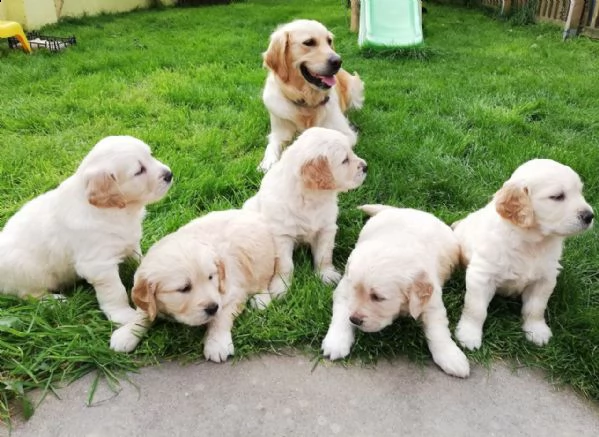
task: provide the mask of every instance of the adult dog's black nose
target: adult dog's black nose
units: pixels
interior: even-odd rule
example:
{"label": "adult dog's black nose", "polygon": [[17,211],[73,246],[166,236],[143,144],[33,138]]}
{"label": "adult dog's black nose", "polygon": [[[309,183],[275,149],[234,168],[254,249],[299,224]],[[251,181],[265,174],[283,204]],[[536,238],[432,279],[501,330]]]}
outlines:
{"label": "adult dog's black nose", "polygon": [[172,181],[173,175],[174,174],[170,171],[166,171],[163,175],[163,180],[167,182],[167,183]]}
{"label": "adult dog's black nose", "polygon": [[215,303],[210,305],[205,308],[205,311],[208,315],[213,316],[218,311],[219,307],[219,305]]}
{"label": "adult dog's black nose", "polygon": [[333,69],[335,73],[340,69],[342,62],[342,60],[340,56],[336,55],[331,55],[328,59],[328,63],[331,68],[332,69]]}
{"label": "adult dog's black nose", "polygon": [[581,212],[579,216],[580,219],[587,225],[591,223],[594,217],[594,215],[592,211],[588,210],[587,211]]}
{"label": "adult dog's black nose", "polygon": [[361,326],[363,322],[363,320],[355,316],[350,316],[349,319],[351,323],[357,326]]}

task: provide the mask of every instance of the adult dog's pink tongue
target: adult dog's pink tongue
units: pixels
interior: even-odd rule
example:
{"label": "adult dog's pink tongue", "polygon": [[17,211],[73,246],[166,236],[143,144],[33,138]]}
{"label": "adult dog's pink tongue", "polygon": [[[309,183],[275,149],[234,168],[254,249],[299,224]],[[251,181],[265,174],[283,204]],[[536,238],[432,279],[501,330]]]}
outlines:
{"label": "adult dog's pink tongue", "polygon": [[335,85],[336,81],[336,80],[335,76],[318,76],[319,79],[324,83],[330,87],[332,87]]}

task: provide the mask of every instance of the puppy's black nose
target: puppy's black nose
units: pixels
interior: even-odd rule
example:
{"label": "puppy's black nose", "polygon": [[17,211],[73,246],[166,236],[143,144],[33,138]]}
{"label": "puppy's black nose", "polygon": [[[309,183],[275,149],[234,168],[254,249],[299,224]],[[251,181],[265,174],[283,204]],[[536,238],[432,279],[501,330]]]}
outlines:
{"label": "puppy's black nose", "polygon": [[340,69],[342,62],[342,58],[337,55],[331,55],[328,59],[328,63],[335,73]]}
{"label": "puppy's black nose", "polygon": [[205,308],[205,311],[208,315],[213,316],[218,311],[219,307],[219,305],[215,303],[210,305]]}
{"label": "puppy's black nose", "polygon": [[592,211],[588,210],[581,213],[580,212],[579,218],[587,225],[591,223],[594,217],[594,215]]}
{"label": "puppy's black nose", "polygon": [[164,173],[163,176],[164,181],[169,182],[171,182],[173,177],[173,173],[169,171],[168,171]]}
{"label": "puppy's black nose", "polygon": [[363,320],[359,318],[354,316],[350,316],[349,318],[351,323],[357,326],[361,326],[363,322]]}

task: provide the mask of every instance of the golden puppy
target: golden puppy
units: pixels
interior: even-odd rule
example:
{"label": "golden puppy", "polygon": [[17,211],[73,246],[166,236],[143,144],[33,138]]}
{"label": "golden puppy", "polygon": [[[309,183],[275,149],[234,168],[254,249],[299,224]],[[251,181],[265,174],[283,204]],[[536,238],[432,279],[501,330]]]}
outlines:
{"label": "golden puppy", "polygon": [[442,286],[449,277],[452,270],[459,262],[459,245],[451,228],[429,213],[412,209],[398,208],[382,205],[364,205],[360,209],[372,216],[361,231],[358,241],[348,260],[345,273],[334,293],[333,313],[330,326],[322,345],[323,354],[333,360],[347,356],[354,341],[354,331],[356,327],[365,332],[376,332],[391,324],[399,315],[409,315],[416,319],[421,318],[428,345],[434,361],[448,374],[459,377],[467,377],[469,373],[469,364],[465,355],[452,340],[442,296]]}
{"label": "golden puppy", "polygon": [[[365,179],[367,172],[366,162],[354,154],[346,136],[334,130],[322,128],[311,128],[302,133],[270,171],[264,176],[258,193],[246,201],[243,208],[261,213],[273,232],[278,254],[281,284],[276,289],[285,290],[285,286],[290,284],[293,271],[293,251],[296,244],[304,242],[311,244],[314,265],[324,283],[336,283],[341,276],[334,268],[332,258],[337,226],[336,222],[338,213],[338,194],[359,187]],[[260,298],[267,296],[256,296],[255,303],[261,306],[269,303]]]}
{"label": "golden puppy", "polygon": [[[234,351],[231,333],[234,318],[241,310],[249,295],[256,293],[270,294],[270,287],[281,283],[273,280],[277,275],[277,267],[275,247],[270,230],[259,215],[248,211],[231,210],[211,213],[188,224],[157,242],[147,253],[135,275],[132,298],[138,309],[138,319],[114,331],[111,340],[111,349],[125,352],[132,351],[157,315],[165,315],[189,326],[208,325],[204,343],[204,354],[206,359],[218,362],[225,361]],[[278,295],[282,291],[274,289],[274,293]]]}
{"label": "golden puppy", "polygon": [[263,101],[270,114],[271,130],[264,157],[259,167],[264,171],[268,171],[273,164],[280,159],[283,144],[291,141],[295,134],[314,126],[326,127],[340,131],[348,137],[351,147],[355,145],[357,138],[344,114],[348,108],[361,108],[364,99],[363,94],[364,85],[357,74],[351,75],[341,68],[342,59],[333,49],[333,35],[321,23],[311,20],[297,20],[279,27],[271,34],[269,47],[263,56],[265,65],[269,70],[263,94]]}
{"label": "golden puppy", "polygon": [[127,257],[141,257],[140,244],[145,205],[158,201],[165,195],[172,183],[173,175],[168,167],[153,157],[149,146],[139,139],[128,136],[109,136],[98,142],[82,161],[76,172],[57,187],[29,201],[6,223],[0,235],[0,293],[39,297],[50,291],[56,291],[81,277],[94,287],[100,307],[106,316],[115,323],[124,324],[136,318],[136,311],[130,307],[127,294],[119,276],[119,264]]}
{"label": "golden puppy", "polygon": [[544,314],[547,304],[556,284],[565,237],[582,232],[592,225],[594,215],[592,209],[582,195],[582,183],[579,176],[569,167],[548,159],[534,159],[523,164],[515,171],[486,207],[471,214],[453,226],[462,248],[462,261],[467,265],[465,305],[456,332],[457,339],[467,348],[474,349],[481,347],[483,325],[486,318],[488,305],[496,292],[503,295],[512,296],[521,295],[523,302],[522,310],[523,328],[527,339],[538,345],[545,345],[553,335],[545,321]]}

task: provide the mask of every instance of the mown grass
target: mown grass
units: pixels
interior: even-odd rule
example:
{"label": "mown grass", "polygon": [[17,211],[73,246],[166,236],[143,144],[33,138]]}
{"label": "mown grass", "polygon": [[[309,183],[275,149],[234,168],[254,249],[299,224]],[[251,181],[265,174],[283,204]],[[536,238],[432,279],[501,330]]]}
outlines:
{"label": "mown grass", "polygon": [[[336,47],[349,71],[357,70],[366,83],[367,100],[364,109],[349,116],[361,132],[357,152],[369,162],[370,173],[364,187],[342,196],[335,262],[342,269],[364,221],[355,205],[378,202],[424,209],[450,222],[485,204],[493,193],[519,164],[533,157],[554,158],[575,168],[586,182],[586,197],[595,206],[599,199],[599,121],[597,117],[599,44],[583,38],[562,43],[560,28],[546,25],[519,27],[491,19],[474,10],[429,4],[425,27],[426,45],[424,56],[382,56],[358,51],[355,35],[349,33],[344,1],[294,0],[283,2],[255,0],[226,6],[159,10],[67,21],[44,30],[51,35],[77,35],[78,45],[60,54],[36,53],[32,57],[0,47],[1,106],[0,129],[0,226],[28,200],[49,189],[71,174],[88,149],[104,135],[129,134],[145,140],[176,174],[176,181],[166,200],[151,206],[145,223],[144,248],[191,219],[209,211],[240,206],[258,187],[261,176],[255,169],[262,156],[270,123],[260,98],[264,77],[260,56],[275,25],[301,16],[321,20],[336,34]],[[201,360],[203,330],[160,321],[133,355],[122,355],[107,348],[112,325],[102,315],[88,286],[79,284],[69,291],[67,302],[25,301],[0,296],[0,416],[5,419],[11,414],[10,405],[31,411],[26,392],[34,387],[49,388],[96,370],[112,379],[130,369],[167,359]],[[494,358],[544,369],[553,381],[570,384],[589,398],[599,401],[599,291],[598,276],[599,248],[595,229],[567,242],[562,271],[547,314],[555,336],[547,347],[539,348],[527,343],[520,329],[520,302],[498,298],[491,304],[482,350],[467,355],[475,363],[490,363]],[[316,356],[330,319],[332,290],[314,278],[307,252],[297,251],[296,273],[290,294],[264,312],[246,311],[235,323],[234,338],[237,358],[295,348]],[[359,335],[350,360],[376,361],[404,355],[422,363],[430,357],[418,323],[403,318],[379,334]],[[447,287],[445,299],[453,329],[463,304],[464,276],[458,272]],[[124,283],[131,284],[133,267],[123,268]]]}

